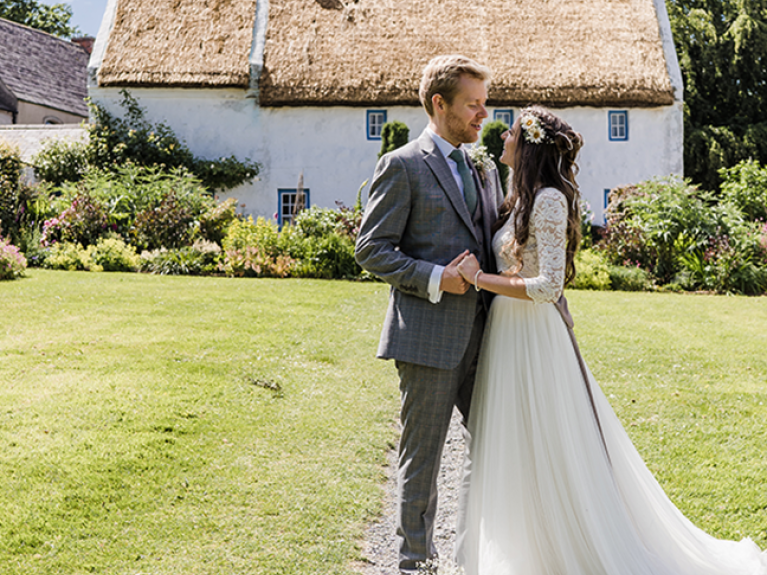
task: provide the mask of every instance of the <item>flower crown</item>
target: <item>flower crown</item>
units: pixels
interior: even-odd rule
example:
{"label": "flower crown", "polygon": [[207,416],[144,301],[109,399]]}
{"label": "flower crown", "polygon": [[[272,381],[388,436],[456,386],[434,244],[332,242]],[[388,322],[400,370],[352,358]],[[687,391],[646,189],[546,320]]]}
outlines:
{"label": "flower crown", "polygon": [[550,140],[538,117],[530,113],[526,113],[520,117],[520,126],[523,132],[524,138],[530,143],[535,144],[546,143],[550,141]]}

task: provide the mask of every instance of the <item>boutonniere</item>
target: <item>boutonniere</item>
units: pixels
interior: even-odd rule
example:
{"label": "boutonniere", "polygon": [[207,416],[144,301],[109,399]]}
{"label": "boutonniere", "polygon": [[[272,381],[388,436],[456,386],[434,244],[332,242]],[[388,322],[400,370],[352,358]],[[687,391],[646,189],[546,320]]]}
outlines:
{"label": "boutonniere", "polygon": [[467,152],[479,175],[482,184],[485,185],[490,171],[496,169],[492,154],[488,153],[486,146],[478,144],[467,148]]}

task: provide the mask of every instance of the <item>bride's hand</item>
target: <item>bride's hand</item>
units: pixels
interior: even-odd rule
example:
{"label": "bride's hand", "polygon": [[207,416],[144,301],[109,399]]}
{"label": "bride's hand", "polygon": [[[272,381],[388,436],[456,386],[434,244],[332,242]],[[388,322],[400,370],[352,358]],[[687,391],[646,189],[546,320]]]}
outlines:
{"label": "bride's hand", "polygon": [[478,260],[473,254],[469,254],[458,264],[457,268],[462,277],[469,282],[473,282],[474,278],[480,267]]}

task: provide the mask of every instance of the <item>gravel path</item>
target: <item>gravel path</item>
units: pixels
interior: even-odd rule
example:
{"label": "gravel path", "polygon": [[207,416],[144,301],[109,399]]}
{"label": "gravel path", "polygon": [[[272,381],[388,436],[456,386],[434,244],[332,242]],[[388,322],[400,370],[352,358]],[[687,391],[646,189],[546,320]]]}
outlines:
{"label": "gravel path", "polygon": [[[452,555],[455,533],[455,518],[457,509],[464,444],[458,410],[454,411],[443,454],[438,482],[439,492],[439,501],[435,532],[435,541],[440,557],[449,559]],[[362,555],[367,561],[357,564],[357,571],[363,575],[396,575],[398,551],[395,543],[396,519],[396,484],[397,450],[393,449],[389,454],[388,474],[389,478],[385,486],[386,493],[382,517],[368,527],[362,547]]]}

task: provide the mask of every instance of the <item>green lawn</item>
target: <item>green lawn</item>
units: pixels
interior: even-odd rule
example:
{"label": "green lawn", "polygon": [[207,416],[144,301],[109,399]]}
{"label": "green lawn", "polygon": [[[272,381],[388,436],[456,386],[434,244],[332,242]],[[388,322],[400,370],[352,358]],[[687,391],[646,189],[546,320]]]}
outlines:
{"label": "green lawn", "polygon": [[[394,365],[373,359],[388,292],[384,284],[293,280],[250,280],[62,272],[31,270],[28,278],[0,285],[0,572],[19,575],[54,574],[348,574],[365,522],[379,512],[386,448],[394,442],[398,395]],[[651,294],[569,292],[583,354],[651,468],[677,504],[692,520],[717,536],[736,538],[749,535],[767,547],[767,494],[762,487],[767,478],[767,352],[767,299]]]}

